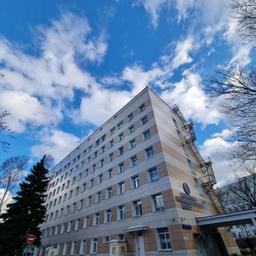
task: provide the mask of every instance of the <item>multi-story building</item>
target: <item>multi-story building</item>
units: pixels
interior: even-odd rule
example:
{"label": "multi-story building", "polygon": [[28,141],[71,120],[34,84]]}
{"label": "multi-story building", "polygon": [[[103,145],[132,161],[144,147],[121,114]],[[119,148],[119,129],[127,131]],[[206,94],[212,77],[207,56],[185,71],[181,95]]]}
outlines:
{"label": "multi-story building", "polygon": [[195,138],[191,125],[186,122],[177,107],[172,108],[167,104],[149,88],[146,88],[100,127],[53,168],[53,172],[47,195],[47,216],[45,222],[42,226],[42,241],[41,256],[48,248],[55,248],[52,255],[127,255],[131,256],[158,255],[228,255],[222,254],[224,242],[228,253],[237,252],[237,248],[232,236],[225,230],[221,230],[221,235],[216,239],[217,232],[213,235],[200,228],[197,224],[196,217],[217,214],[218,207],[212,201],[213,195],[208,193],[215,181],[214,176],[208,163],[204,163],[193,142]]}

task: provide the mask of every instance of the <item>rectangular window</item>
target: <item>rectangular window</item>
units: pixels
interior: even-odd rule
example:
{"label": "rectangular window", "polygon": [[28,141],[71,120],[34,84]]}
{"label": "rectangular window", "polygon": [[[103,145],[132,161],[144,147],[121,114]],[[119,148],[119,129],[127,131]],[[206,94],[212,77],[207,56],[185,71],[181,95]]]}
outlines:
{"label": "rectangular window", "polygon": [[122,205],[118,207],[118,219],[120,220],[124,220],[125,218],[125,207],[126,206]]}
{"label": "rectangular window", "polygon": [[77,231],[79,227],[80,219],[78,219],[75,221],[75,225],[74,230]]}
{"label": "rectangular window", "polygon": [[123,121],[119,122],[117,125],[117,129],[120,129],[122,127],[123,123]]}
{"label": "rectangular window", "polygon": [[136,141],[137,140],[133,139],[129,141],[130,145],[130,148],[134,148],[136,145]]}
{"label": "rectangular window", "polygon": [[86,240],[81,240],[80,247],[80,254],[85,254],[86,252]]}
{"label": "rectangular window", "polygon": [[85,218],[84,216],[83,223],[83,227],[84,229],[88,227],[89,222],[89,218],[87,215]]}
{"label": "rectangular window", "polygon": [[87,184],[85,183],[83,183],[83,192],[85,192]]}
{"label": "rectangular window", "polygon": [[100,215],[101,214],[97,213],[95,215],[94,213],[93,225],[98,225],[100,220]]}
{"label": "rectangular window", "polygon": [[100,162],[100,167],[103,167],[104,165],[104,159],[101,159]]}
{"label": "rectangular window", "polygon": [[101,149],[101,150],[102,155],[105,151],[105,146],[102,146]]}
{"label": "rectangular window", "polygon": [[150,179],[151,182],[155,181],[159,179],[159,175],[156,167],[154,167],[148,170]]}
{"label": "rectangular window", "polygon": [[170,235],[168,231],[168,230],[167,226],[166,228],[158,228],[157,230],[159,242],[160,248],[162,250],[170,250],[171,248]]}
{"label": "rectangular window", "polygon": [[143,132],[144,141],[145,140],[146,140],[150,138],[151,137],[150,130],[147,130]]}
{"label": "rectangular window", "polygon": [[125,134],[121,133],[117,136],[119,136],[119,141],[123,140],[124,139],[124,135]]}
{"label": "rectangular window", "polygon": [[113,147],[114,143],[114,140],[112,140],[114,139],[110,140],[109,145],[110,148]]}
{"label": "rectangular window", "polygon": [[125,186],[124,182],[120,182],[118,185],[118,188],[119,194],[123,194],[125,191]]}
{"label": "rectangular window", "polygon": [[104,236],[103,238],[103,242],[106,243],[108,243],[110,241],[110,237],[108,236]]}
{"label": "rectangular window", "polygon": [[152,146],[150,147],[145,150],[146,156],[148,159],[153,157],[154,155],[154,150]]}
{"label": "rectangular window", "polygon": [[148,120],[147,116],[145,116],[141,118],[141,124],[144,125],[148,122]]}
{"label": "rectangular window", "polygon": [[110,135],[114,134],[115,130],[115,127],[112,127],[110,130]]}
{"label": "rectangular window", "polygon": [[137,156],[133,156],[130,158],[131,164],[132,168],[133,167],[137,165],[138,163],[138,161]]}
{"label": "rectangular window", "polygon": [[101,136],[101,141],[104,142],[106,137],[106,134],[105,134]]}
{"label": "rectangular window", "polygon": [[138,188],[140,186],[140,182],[139,177],[138,175],[132,177],[133,188]]}
{"label": "rectangular window", "polygon": [[64,243],[63,248],[63,250],[62,255],[66,255],[67,251],[68,243],[69,242]]}
{"label": "rectangular window", "polygon": [[110,162],[113,161],[113,153],[110,153],[109,156],[109,160]]}
{"label": "rectangular window", "polygon": [[131,121],[133,118],[133,113],[130,113],[128,116],[128,121]]}
{"label": "rectangular window", "polygon": [[145,104],[144,103],[140,105],[139,108],[140,112],[144,111],[145,109]]}
{"label": "rectangular window", "polygon": [[100,174],[99,177],[99,183],[102,183],[103,181],[103,174]]}
{"label": "rectangular window", "polygon": [[76,191],[75,195],[78,195],[79,193],[79,186],[76,187]]}
{"label": "rectangular window", "polygon": [[91,254],[97,254],[97,238],[93,238],[91,241]]}
{"label": "rectangular window", "polygon": [[111,209],[109,209],[105,211],[105,223],[110,223],[112,218],[112,214]]}
{"label": "rectangular window", "polygon": [[162,194],[155,194],[157,195],[153,195],[152,198],[154,206],[154,210],[156,211],[160,211],[164,210],[164,203]]}
{"label": "rectangular window", "polygon": [[123,147],[119,147],[119,148],[118,151],[119,149],[119,154],[120,156],[123,155],[124,151],[124,147],[122,146]]}
{"label": "rectangular window", "polygon": [[82,199],[80,200],[79,209],[81,210],[83,208],[83,204],[84,200]]}
{"label": "rectangular window", "polygon": [[76,208],[76,202],[74,202],[73,205],[73,212],[75,212]]}
{"label": "rectangular window", "polygon": [[112,175],[113,171],[114,170],[110,169],[109,168],[108,173],[109,178],[112,178]]}
{"label": "rectangular window", "polygon": [[99,203],[101,200],[101,192],[98,192],[96,196],[96,203]]}
{"label": "rectangular window", "polygon": [[119,173],[123,173],[124,171],[124,163],[120,163],[119,166]]}
{"label": "rectangular window", "polygon": [[129,132],[130,134],[134,132],[135,130],[134,125],[133,125],[128,128],[129,130]]}
{"label": "rectangular window", "polygon": [[72,222],[70,222],[72,221],[68,222],[67,227],[67,232],[70,232],[71,230],[71,226]]}
{"label": "rectangular window", "polygon": [[90,187],[91,189],[94,185],[94,179],[91,179],[90,182]]}
{"label": "rectangular window", "polygon": [[72,189],[69,193],[69,198],[71,198],[73,193],[73,191]]}
{"label": "rectangular window", "polygon": [[141,200],[137,200],[133,202],[133,208],[134,216],[141,216],[142,214],[142,207]]}
{"label": "rectangular window", "polygon": [[120,241],[124,241],[125,239],[125,234],[121,233],[122,234],[118,234],[118,240]]}
{"label": "rectangular window", "polygon": [[110,198],[112,198],[112,187],[108,187],[110,188],[107,188],[107,196],[108,200]]}
{"label": "rectangular window", "polygon": [[90,206],[92,205],[92,196],[88,196],[88,200],[87,203],[88,201],[87,205]]}

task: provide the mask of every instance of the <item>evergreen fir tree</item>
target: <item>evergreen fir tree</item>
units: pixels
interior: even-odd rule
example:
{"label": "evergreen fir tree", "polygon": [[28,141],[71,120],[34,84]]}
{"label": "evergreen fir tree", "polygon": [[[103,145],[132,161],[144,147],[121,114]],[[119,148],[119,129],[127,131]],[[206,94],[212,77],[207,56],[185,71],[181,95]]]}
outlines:
{"label": "evergreen fir tree", "polygon": [[34,165],[30,173],[20,185],[20,190],[14,198],[14,202],[8,205],[7,212],[1,215],[2,222],[0,225],[0,255],[9,256],[20,255],[26,242],[26,234],[34,234],[38,239],[33,243],[39,247],[41,232],[39,226],[44,220],[46,209],[44,205],[45,198],[48,182],[48,171],[45,167],[45,156],[43,159]]}

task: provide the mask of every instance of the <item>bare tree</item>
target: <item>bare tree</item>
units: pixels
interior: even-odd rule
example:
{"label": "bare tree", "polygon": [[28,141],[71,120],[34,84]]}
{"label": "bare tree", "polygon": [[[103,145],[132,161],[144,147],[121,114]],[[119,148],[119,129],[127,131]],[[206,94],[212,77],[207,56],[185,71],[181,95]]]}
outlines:
{"label": "bare tree", "polygon": [[[234,128],[232,139],[238,142],[236,147],[232,149],[232,157],[239,159],[243,162],[250,160],[256,160],[256,79],[256,68],[249,66],[240,69],[236,67],[225,68],[218,70],[210,80],[209,93],[220,98],[220,106],[222,111],[228,118],[231,124]],[[245,43],[256,44],[256,0],[232,0],[231,4],[232,12],[232,18],[237,22],[239,31]]]}
{"label": "bare tree", "polygon": [[4,161],[0,167],[0,190],[1,188],[2,192],[0,195],[0,214],[2,213],[3,207],[10,198],[9,197],[17,185],[18,182],[22,176],[24,170],[26,166],[28,161],[27,157],[23,156],[16,156],[14,157],[8,158],[8,159]]}
{"label": "bare tree", "polygon": [[234,20],[237,21],[238,26],[240,33],[247,43],[255,43],[256,41],[256,0],[233,0],[231,6]]}
{"label": "bare tree", "polygon": [[234,184],[234,186],[231,186],[230,190],[233,194],[244,207],[244,209],[252,209],[256,208],[256,165],[255,163],[251,166],[245,166],[244,173],[247,176],[241,177],[240,176]]}
{"label": "bare tree", "polygon": [[250,160],[256,160],[256,84],[256,70],[248,69],[241,69],[237,70],[233,69],[231,70],[219,70],[210,80],[209,92],[212,95],[220,98],[219,103],[221,111],[226,115],[234,128],[232,139],[238,142],[236,146],[232,150],[232,155],[234,158],[242,160],[244,162]]}
{"label": "bare tree", "polygon": [[237,173],[236,177],[233,183],[227,185],[222,188],[218,189],[218,195],[226,211],[229,212],[254,209],[256,208],[256,161],[252,164],[244,166],[242,172]]}
{"label": "bare tree", "polygon": [[[11,135],[11,132],[7,124],[6,118],[7,118],[8,115],[9,117],[9,112],[7,111],[4,111],[0,112],[0,135],[3,134],[1,135],[5,134],[3,133]],[[1,147],[3,151],[7,151],[9,147],[9,143],[7,141],[0,138],[0,147]]]}

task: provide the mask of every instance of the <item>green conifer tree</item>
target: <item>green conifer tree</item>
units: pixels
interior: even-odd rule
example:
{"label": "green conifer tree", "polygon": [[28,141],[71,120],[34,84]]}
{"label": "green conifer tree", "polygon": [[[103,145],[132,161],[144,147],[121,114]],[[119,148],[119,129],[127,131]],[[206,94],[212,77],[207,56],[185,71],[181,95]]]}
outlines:
{"label": "green conifer tree", "polygon": [[40,245],[40,240],[41,232],[39,226],[44,220],[46,212],[46,209],[44,205],[45,196],[49,180],[47,175],[48,171],[45,167],[45,156],[43,159],[34,165],[30,173],[20,185],[20,190],[14,198],[14,202],[8,205],[7,212],[1,215],[2,222],[0,225],[0,255],[9,256],[20,255],[26,243],[26,234],[34,234],[37,238],[34,244],[38,246]]}

